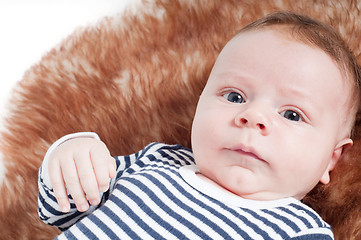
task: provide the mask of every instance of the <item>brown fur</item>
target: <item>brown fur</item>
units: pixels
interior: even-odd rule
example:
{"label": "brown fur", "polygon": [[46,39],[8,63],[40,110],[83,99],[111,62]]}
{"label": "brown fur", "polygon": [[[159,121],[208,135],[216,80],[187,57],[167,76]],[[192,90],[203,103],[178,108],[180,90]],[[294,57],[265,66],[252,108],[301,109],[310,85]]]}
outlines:
{"label": "brown fur", "polygon": [[[361,36],[361,7],[357,0],[311,0],[307,1],[267,0],[262,1],[240,0],[202,0],[198,1],[184,0],[156,0],[151,3],[146,2],[135,13],[127,12],[121,16],[103,19],[98,25],[77,31],[50,52],[36,65],[29,70],[14,91],[11,101],[12,106],[6,119],[5,130],[0,133],[0,156],[7,169],[0,191],[0,239],[48,239],[58,234],[57,230],[42,223],[37,217],[37,172],[47,148],[58,138],[68,133],[82,131],[93,131],[98,133],[113,155],[130,154],[152,141],[190,145],[189,132],[198,97],[205,83],[216,56],[229,38],[239,29],[250,22],[276,10],[290,10],[310,16],[330,24],[340,31],[361,62],[361,43],[357,37]],[[334,228],[336,239],[361,239],[361,139],[361,130],[357,130],[355,145],[332,174],[332,183],[325,187],[317,187],[304,201],[317,210]]]}

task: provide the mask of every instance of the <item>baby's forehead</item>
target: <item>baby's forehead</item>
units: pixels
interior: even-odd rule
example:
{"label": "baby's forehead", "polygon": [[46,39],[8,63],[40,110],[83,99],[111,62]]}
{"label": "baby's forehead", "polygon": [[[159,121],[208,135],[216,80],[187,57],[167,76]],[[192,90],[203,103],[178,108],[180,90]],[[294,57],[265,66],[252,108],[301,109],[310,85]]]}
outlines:
{"label": "baby's forehead", "polygon": [[[354,96],[354,81],[346,71],[345,66],[341,65],[341,63],[336,61],[330,54],[326,52],[321,48],[314,44],[301,38],[296,37],[285,27],[278,27],[269,26],[271,27],[260,28],[262,29],[250,30],[245,32],[241,32],[234,37],[231,41],[235,40],[227,51],[230,52],[235,51],[234,47],[236,48],[245,42],[241,40],[237,42],[237,39],[242,38],[246,38],[251,35],[253,38],[258,37],[262,37],[262,33],[268,32],[274,33],[277,37],[275,40],[276,42],[279,37],[280,42],[284,40],[296,43],[299,43],[312,51],[314,50],[324,56],[324,58],[318,58],[318,61],[324,61],[330,63],[332,63],[327,66],[331,66],[333,70],[331,71],[338,72],[337,77],[327,79],[324,82],[323,76],[319,76],[321,82],[325,83],[321,87],[322,90],[327,91],[330,89],[330,86],[338,86],[340,89],[338,96],[334,96],[334,100],[344,103],[342,108],[346,110],[342,114],[350,114],[350,109],[352,109],[355,102]],[[303,67],[301,63],[298,67]],[[259,36],[257,36],[257,33],[261,33]],[[293,56],[293,57],[297,59],[297,56]],[[297,83],[295,83],[295,87],[297,87]],[[254,40],[255,44],[258,42]],[[307,65],[307,58],[305,62]],[[287,43],[285,46],[287,49]],[[294,64],[291,61],[290,64]],[[224,63],[222,66],[226,66]],[[247,41],[249,42],[254,43],[251,41]],[[243,59],[245,57],[242,55]]]}
{"label": "baby's forehead", "polygon": [[[239,31],[230,41],[240,35],[244,33],[251,32],[266,32],[270,31],[276,34],[282,39],[287,40],[293,42],[305,44],[307,46],[321,51],[328,55],[334,62],[338,67],[340,71],[344,76],[344,80],[348,80],[350,85],[356,85],[353,83],[359,81],[359,79],[354,79],[358,76],[351,76],[355,74],[350,72],[356,69],[360,70],[356,60],[351,58],[354,57],[352,53],[347,46],[341,46],[340,43],[334,43],[335,40],[331,39],[331,36],[329,40],[326,36],[319,37],[320,39],[317,39],[320,34],[318,34],[316,30],[312,31],[297,31],[297,27],[296,29],[295,26],[287,24],[266,25],[261,27],[248,29],[244,31]],[[323,38],[327,40],[322,39]]]}
{"label": "baby's forehead", "polygon": [[[327,50],[327,46],[320,46],[316,41],[312,41],[306,36],[297,33],[297,31],[293,30],[292,26],[283,24],[281,25],[274,25],[264,26],[260,28],[254,29],[250,29],[246,31],[241,31],[236,34],[229,42],[233,40],[242,35],[242,37],[247,37],[246,33],[259,32],[272,32],[280,37],[280,41],[283,39],[292,42],[303,44],[318,51],[321,51],[327,55],[333,61],[335,65],[342,75],[342,80],[347,86],[351,88],[351,95],[354,95],[354,91],[358,91],[359,86],[358,86],[357,82],[361,80],[355,78],[354,74],[353,74],[350,66],[346,66],[348,65],[346,57],[342,57],[341,53],[339,57]],[[341,52],[341,50],[335,50],[334,48],[333,52]]]}

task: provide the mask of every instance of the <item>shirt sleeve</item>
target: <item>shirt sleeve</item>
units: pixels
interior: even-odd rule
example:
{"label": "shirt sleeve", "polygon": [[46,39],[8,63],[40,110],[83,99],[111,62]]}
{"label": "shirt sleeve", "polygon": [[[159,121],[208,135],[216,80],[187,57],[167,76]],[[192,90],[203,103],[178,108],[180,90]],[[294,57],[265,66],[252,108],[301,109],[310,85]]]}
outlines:
{"label": "shirt sleeve", "polygon": [[[38,186],[39,190],[38,199],[38,213],[41,220],[46,223],[57,227],[61,230],[66,229],[80,219],[94,211],[96,207],[91,205],[87,212],[78,212],[74,202],[69,194],[68,195],[70,202],[70,211],[66,213],[61,212],[59,205],[58,205],[51,185],[50,178],[48,172],[48,165],[49,159],[54,149],[63,143],[71,139],[88,137],[91,138],[100,139],[96,133],[88,132],[80,132],[67,135],[59,139],[55,142],[50,147],[45,155],[43,162],[39,170],[38,177]],[[103,193],[101,193],[101,198],[103,202]]]}
{"label": "shirt sleeve", "polygon": [[101,140],[96,133],[82,132],[64,136],[58,140],[50,147],[45,156],[42,165],[39,170],[38,179],[39,194],[38,195],[38,213],[41,220],[50,225],[58,227],[59,229],[63,231],[70,227],[81,219],[90,214],[105,203],[108,199],[115,186],[117,181],[122,177],[124,172],[131,167],[136,160],[143,154],[144,150],[138,152],[128,156],[123,156],[115,157],[116,167],[116,177],[110,180],[109,189],[106,193],[100,193],[101,201],[98,206],[92,206],[85,212],[78,212],[74,202],[70,194],[67,195],[70,201],[70,211],[66,213],[61,212],[60,208],[56,200],[50,181],[48,173],[48,163],[50,155],[55,148],[65,142],[71,139],[81,137],[91,137]]}

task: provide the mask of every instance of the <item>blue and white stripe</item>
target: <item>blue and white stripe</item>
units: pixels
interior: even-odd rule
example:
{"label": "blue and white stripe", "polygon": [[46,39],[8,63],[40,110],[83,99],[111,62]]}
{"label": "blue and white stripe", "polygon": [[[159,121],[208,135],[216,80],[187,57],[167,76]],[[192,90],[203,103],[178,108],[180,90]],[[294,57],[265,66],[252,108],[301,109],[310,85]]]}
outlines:
{"label": "blue and white stripe", "polygon": [[111,189],[108,194],[104,194],[102,204],[98,209],[83,214],[77,213],[74,205],[71,214],[61,214],[51,191],[42,182],[41,173],[39,180],[39,213],[43,221],[54,225],[62,223],[57,227],[72,226],[62,234],[58,239],[219,239],[289,239],[298,236],[302,239],[318,239],[315,237],[323,237],[319,239],[333,239],[330,227],[314,211],[297,200],[283,201],[273,207],[261,208],[248,208],[228,204],[199,191],[185,180],[178,170],[187,165],[194,165],[191,151],[178,145],[168,145],[152,143],[140,152],[129,156],[116,158],[118,171],[117,178],[111,182]]}

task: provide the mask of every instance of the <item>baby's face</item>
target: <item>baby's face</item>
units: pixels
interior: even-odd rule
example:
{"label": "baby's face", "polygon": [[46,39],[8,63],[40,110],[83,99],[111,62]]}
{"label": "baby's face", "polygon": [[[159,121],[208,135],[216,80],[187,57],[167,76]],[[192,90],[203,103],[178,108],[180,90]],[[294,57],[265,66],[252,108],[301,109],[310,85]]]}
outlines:
{"label": "baby's face", "polygon": [[326,184],[329,180],[329,172],[334,166],[342,152],[342,147],[353,144],[343,129],[345,112],[349,90],[338,67],[326,53],[319,49],[311,47],[300,42],[290,40],[273,30],[244,32],[229,42],[218,57],[198,104],[192,131],[192,146],[196,162],[202,174],[221,186],[245,198],[261,200],[269,200],[292,196],[300,200],[320,181]]}

